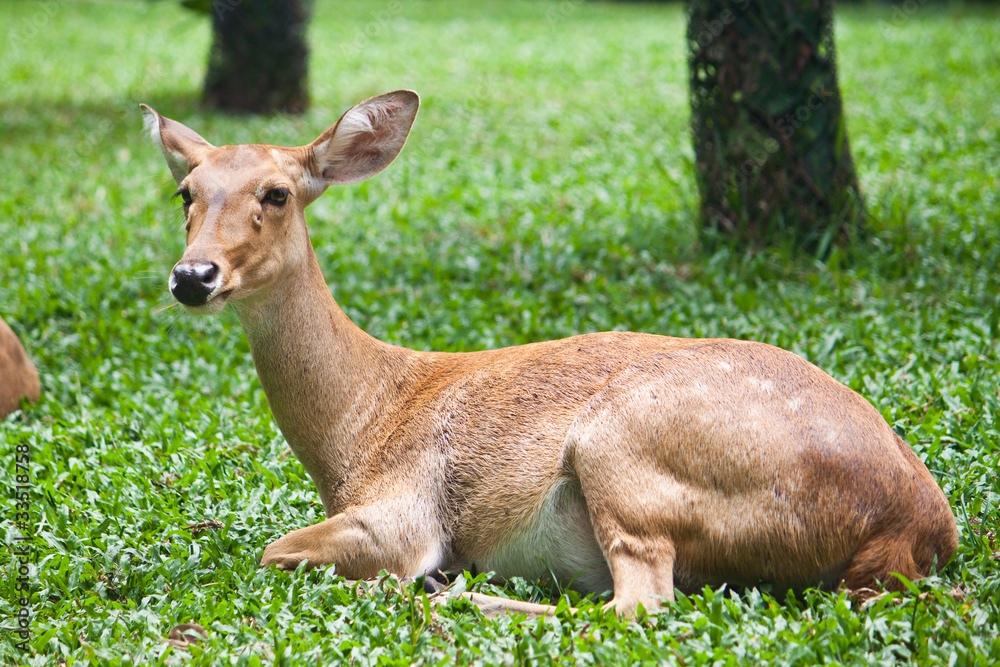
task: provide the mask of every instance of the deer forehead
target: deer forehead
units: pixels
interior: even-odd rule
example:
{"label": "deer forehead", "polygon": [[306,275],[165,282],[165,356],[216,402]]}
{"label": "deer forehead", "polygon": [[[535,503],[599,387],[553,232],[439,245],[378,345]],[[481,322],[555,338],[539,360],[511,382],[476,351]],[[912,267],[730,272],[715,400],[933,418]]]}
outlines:
{"label": "deer forehead", "polygon": [[299,157],[294,149],[262,145],[237,145],[218,147],[210,151],[198,166],[193,169],[184,182],[196,195],[207,195],[213,203],[229,199],[234,196],[249,196],[259,201],[271,189],[282,187],[297,191],[303,178],[303,168]]}

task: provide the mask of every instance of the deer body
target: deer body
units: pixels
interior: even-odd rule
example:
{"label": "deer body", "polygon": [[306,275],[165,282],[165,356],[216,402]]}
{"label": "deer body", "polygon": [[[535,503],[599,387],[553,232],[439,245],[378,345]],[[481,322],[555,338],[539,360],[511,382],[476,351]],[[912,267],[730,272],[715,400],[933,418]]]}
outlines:
{"label": "deer body", "polygon": [[671,338],[635,333],[599,333],[509,348],[469,353],[418,352],[379,342],[354,325],[334,302],[310,245],[302,210],[331,183],[363,180],[385,167],[399,153],[417,110],[416,94],[401,90],[360,103],[309,147],[211,146],[194,132],[145,108],[152,132],[179,184],[188,220],[188,248],[171,275],[171,291],[194,313],[214,312],[231,301],[247,334],[260,380],[281,432],[318,487],[328,519],[292,532],[267,546],[261,562],[287,568],[333,564],[348,578],[371,578],[383,569],[404,576],[473,567],[505,577],[553,574],[587,591],[615,590],[613,603],[628,611],[641,602],[651,609],[675,590],[720,583],[754,584],[761,580],[787,586],[896,584],[890,571],[915,579],[947,561],[958,544],[955,522],[947,501],[924,465],[867,401],[808,362],[776,347],[744,341]]}

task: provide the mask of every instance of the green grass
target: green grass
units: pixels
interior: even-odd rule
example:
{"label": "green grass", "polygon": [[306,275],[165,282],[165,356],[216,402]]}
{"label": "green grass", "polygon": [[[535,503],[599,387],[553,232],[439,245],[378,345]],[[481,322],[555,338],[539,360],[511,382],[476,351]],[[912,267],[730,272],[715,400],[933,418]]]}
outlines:
{"label": "green grass", "polygon": [[[990,664],[1000,660],[1000,556],[994,541],[1000,522],[1000,359],[1000,187],[1000,11],[921,7],[897,29],[885,30],[892,9],[838,8],[839,66],[854,156],[874,220],[872,242],[818,261],[777,250],[751,254],[726,246],[709,254],[697,246],[695,189],[688,127],[683,11],[677,6],[556,2],[366,2],[320,3],[311,29],[313,110],[301,118],[233,118],[205,112],[196,104],[209,41],[207,21],[171,3],[0,3],[0,165],[0,311],[26,344],[43,377],[43,401],[0,426],[0,479],[13,494],[15,447],[28,445],[32,460],[31,522],[37,563],[32,575],[33,640],[24,654],[7,632],[0,639],[2,664],[271,664],[393,664],[500,663],[851,664]],[[418,89],[425,101],[409,144],[396,164],[372,181],[331,191],[309,209],[312,238],[333,293],[353,320],[379,338],[419,349],[473,350],[608,329],[759,339],[796,351],[870,399],[925,460],[951,500],[962,532],[959,552],[940,576],[866,606],[840,593],[711,590],[682,599],[649,623],[622,622],[550,582],[515,581],[500,590],[469,576],[468,585],[509,596],[580,604],[582,611],[545,621],[483,620],[461,602],[429,617],[419,596],[388,581],[367,592],[350,589],[330,571],[286,573],[256,569],[263,546],[289,530],[321,519],[318,496],[273,423],[236,319],[228,311],[213,319],[188,318],[167,307],[166,276],[184,244],[179,207],[168,199],[174,186],[158,152],[141,133],[140,100],[194,127],[213,142],[306,143],[363,97],[400,87]],[[181,653],[160,641],[175,624],[194,621],[209,629],[204,647]],[[14,627],[16,561],[9,549],[0,559],[3,626]],[[17,537],[10,502],[2,523],[8,545]],[[195,533],[190,525],[216,519],[224,527]]]}

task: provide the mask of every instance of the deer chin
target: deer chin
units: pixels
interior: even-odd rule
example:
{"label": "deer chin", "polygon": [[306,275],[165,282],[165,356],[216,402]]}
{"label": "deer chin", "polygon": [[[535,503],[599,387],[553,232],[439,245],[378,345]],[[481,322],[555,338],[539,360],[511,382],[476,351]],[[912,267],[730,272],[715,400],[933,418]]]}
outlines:
{"label": "deer chin", "polygon": [[221,311],[231,299],[234,289],[230,288],[231,289],[221,290],[209,297],[205,304],[194,306],[181,304],[184,309],[188,314],[198,316],[206,316],[213,315]]}

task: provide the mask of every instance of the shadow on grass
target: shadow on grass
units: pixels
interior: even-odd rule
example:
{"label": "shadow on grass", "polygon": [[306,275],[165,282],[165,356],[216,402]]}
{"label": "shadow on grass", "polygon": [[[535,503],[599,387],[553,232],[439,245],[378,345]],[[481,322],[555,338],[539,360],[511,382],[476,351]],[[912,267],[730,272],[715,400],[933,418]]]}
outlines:
{"label": "shadow on grass", "polygon": [[113,145],[129,145],[141,136],[143,124],[140,103],[144,103],[164,114],[195,127],[215,144],[247,141],[251,135],[270,141],[306,141],[322,129],[306,116],[293,116],[278,114],[270,116],[229,115],[203,106],[197,92],[159,93],[142,97],[127,95],[103,101],[35,100],[27,104],[16,104],[0,101],[0,124],[9,138],[0,149],[7,156],[6,161],[15,163],[28,157],[58,150],[64,160],[75,156],[82,162]]}

